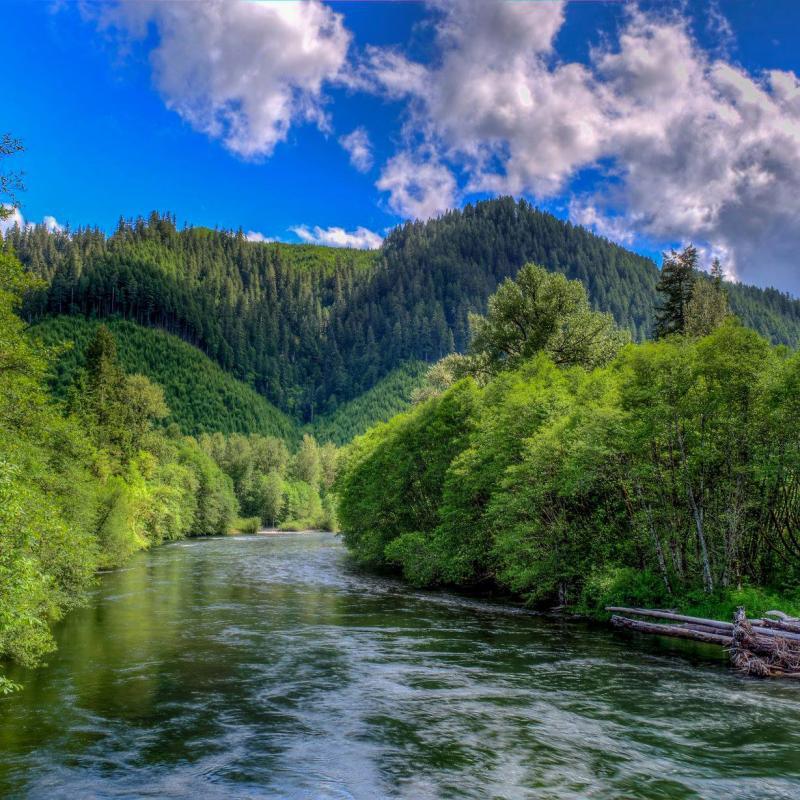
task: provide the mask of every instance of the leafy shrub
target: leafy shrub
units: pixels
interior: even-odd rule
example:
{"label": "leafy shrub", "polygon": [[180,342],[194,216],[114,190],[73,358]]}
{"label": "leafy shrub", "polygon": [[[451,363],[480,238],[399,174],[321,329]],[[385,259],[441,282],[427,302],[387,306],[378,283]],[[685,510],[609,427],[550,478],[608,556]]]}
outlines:
{"label": "leafy shrub", "polygon": [[250,534],[254,534],[258,532],[261,526],[261,520],[257,517],[236,517],[233,521],[231,529],[232,533]]}
{"label": "leafy shrub", "polygon": [[385,555],[388,562],[402,567],[404,577],[413,585],[418,587],[429,586],[437,582],[437,575],[436,560],[431,550],[430,543],[425,534],[417,532],[404,534],[390,542],[385,549]]}
{"label": "leafy shrub", "polygon": [[657,608],[669,605],[670,601],[663,580],[656,574],[648,570],[639,570],[628,567],[606,566],[591,573],[584,586],[580,604],[581,610],[598,617],[607,616],[605,607],[609,605]]}

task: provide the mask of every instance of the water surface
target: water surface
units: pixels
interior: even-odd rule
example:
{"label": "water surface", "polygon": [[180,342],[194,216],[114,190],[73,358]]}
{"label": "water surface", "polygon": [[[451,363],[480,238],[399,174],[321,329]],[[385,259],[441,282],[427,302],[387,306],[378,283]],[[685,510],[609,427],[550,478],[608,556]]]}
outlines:
{"label": "water surface", "polygon": [[435,593],[418,592],[353,569],[336,537],[325,533],[180,542],[136,556],[126,569],[103,576],[89,607],[70,614],[57,628],[59,650],[42,670],[11,673],[26,689],[0,701],[0,797],[23,798],[365,798],[614,798],[713,798],[766,800],[800,797],[800,685],[744,679],[732,673],[712,649],[660,644],[603,629],[538,619],[511,608]]}

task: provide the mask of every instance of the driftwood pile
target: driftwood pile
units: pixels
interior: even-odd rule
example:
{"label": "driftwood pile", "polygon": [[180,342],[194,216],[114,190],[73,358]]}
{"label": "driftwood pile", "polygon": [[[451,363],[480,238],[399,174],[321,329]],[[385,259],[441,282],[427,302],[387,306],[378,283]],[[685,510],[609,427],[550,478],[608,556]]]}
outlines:
{"label": "driftwood pile", "polygon": [[[747,620],[744,608],[739,608],[736,612],[732,623],[683,615],[667,611],[609,606],[606,611],[614,612],[610,622],[617,627],[650,634],[687,639],[723,646],[729,652],[733,665],[745,674],[761,677],[781,677],[800,678],[800,618],[792,618],[779,611],[769,611],[760,619]],[[668,622],[662,623],[633,619],[632,616],[663,620]]]}

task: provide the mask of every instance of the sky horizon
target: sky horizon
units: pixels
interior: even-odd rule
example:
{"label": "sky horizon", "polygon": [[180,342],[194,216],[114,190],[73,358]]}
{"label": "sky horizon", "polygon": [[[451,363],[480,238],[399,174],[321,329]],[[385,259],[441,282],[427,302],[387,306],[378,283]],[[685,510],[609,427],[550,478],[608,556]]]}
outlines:
{"label": "sky horizon", "polygon": [[718,255],[731,278],[800,295],[800,85],[800,4],[789,2],[563,2],[559,0],[433,0],[429,2],[205,1],[42,3],[10,0],[0,36],[8,72],[0,131],[22,139],[26,151],[6,161],[26,174],[17,220],[54,227],[96,225],[110,232],[119,219],[169,211],[181,223],[245,231],[250,239],[376,247],[388,230],[407,219],[424,219],[487,197],[511,194],[659,261],[660,251],[692,241],[707,264]]}

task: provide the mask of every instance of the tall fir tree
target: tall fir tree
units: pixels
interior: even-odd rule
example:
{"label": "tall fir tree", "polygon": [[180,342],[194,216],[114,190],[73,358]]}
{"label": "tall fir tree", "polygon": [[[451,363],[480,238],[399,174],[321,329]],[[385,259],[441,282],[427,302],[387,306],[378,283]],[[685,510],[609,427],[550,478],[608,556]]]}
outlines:
{"label": "tall fir tree", "polygon": [[688,304],[691,299],[695,281],[698,258],[697,250],[693,245],[689,245],[679,253],[674,250],[664,256],[661,272],[656,288],[663,297],[663,302],[656,309],[656,334],[659,339],[675,333],[684,333],[686,329]]}

